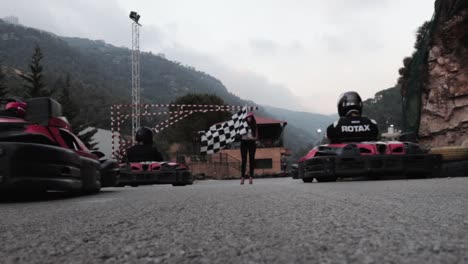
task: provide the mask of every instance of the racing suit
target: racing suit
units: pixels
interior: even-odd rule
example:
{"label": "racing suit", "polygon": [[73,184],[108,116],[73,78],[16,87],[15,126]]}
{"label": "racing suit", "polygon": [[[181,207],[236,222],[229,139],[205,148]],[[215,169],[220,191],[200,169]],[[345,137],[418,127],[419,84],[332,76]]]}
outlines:
{"label": "racing suit", "polygon": [[7,109],[5,110],[0,110],[0,116],[8,117],[21,118],[21,116],[19,115],[17,110],[11,109]]}
{"label": "racing suit", "polygon": [[151,145],[135,145],[127,149],[127,158],[128,162],[132,162],[151,161],[163,161],[163,158],[161,154],[156,147],[155,147]]}
{"label": "racing suit", "polygon": [[364,117],[354,116],[356,117],[342,117],[336,121],[327,128],[327,136],[331,143],[355,142],[370,141],[374,141],[378,140],[379,136],[379,132],[377,124],[374,120]]}

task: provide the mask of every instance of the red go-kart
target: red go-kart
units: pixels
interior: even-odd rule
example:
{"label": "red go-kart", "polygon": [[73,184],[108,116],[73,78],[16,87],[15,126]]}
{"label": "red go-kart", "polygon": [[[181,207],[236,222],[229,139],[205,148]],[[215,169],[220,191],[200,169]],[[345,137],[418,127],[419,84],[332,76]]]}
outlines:
{"label": "red go-kart", "polygon": [[120,178],[117,186],[122,186],[129,185],[135,187],[141,185],[164,184],[171,184],[174,186],[184,186],[193,184],[193,177],[188,167],[182,163],[162,161],[145,161],[143,162],[136,162],[122,163],[120,166]]}
{"label": "red go-kart", "polygon": [[340,178],[364,176],[375,177],[396,175],[410,177],[424,177],[435,176],[441,170],[441,156],[427,153],[416,143],[408,142],[393,141],[389,142],[351,142],[336,144],[328,144],[317,146],[298,161],[297,176],[305,182],[311,182],[315,179],[319,182],[328,182],[335,181]]}
{"label": "red go-kart", "polygon": [[[102,154],[98,152],[92,153],[77,136],[73,134],[66,118],[62,117],[61,105],[52,98],[32,98],[26,102],[25,112],[18,116],[11,115],[11,112],[4,110],[0,111],[0,193],[17,189],[52,190],[91,193],[99,191],[101,187],[113,186],[117,184],[119,171],[118,163],[114,160],[99,161]],[[3,99],[0,103],[4,105],[9,101]]]}

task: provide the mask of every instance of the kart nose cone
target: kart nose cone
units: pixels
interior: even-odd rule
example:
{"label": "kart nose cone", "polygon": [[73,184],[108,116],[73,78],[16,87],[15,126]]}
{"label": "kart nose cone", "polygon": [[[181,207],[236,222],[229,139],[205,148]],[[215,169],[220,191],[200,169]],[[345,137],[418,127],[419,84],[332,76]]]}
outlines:
{"label": "kart nose cone", "polygon": [[377,149],[380,154],[385,154],[387,147],[387,146],[383,144],[379,144],[378,146],[377,144]]}

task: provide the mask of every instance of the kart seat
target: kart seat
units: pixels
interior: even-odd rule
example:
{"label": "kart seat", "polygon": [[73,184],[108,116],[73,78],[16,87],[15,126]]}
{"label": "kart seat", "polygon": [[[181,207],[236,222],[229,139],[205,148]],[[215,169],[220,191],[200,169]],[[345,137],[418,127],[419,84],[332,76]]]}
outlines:
{"label": "kart seat", "polygon": [[25,120],[31,122],[38,123],[44,125],[48,124],[50,118],[58,117],[62,117],[62,108],[60,103],[51,98],[47,97],[40,97],[36,98],[33,98],[26,101],[27,105],[27,109],[25,115]]}

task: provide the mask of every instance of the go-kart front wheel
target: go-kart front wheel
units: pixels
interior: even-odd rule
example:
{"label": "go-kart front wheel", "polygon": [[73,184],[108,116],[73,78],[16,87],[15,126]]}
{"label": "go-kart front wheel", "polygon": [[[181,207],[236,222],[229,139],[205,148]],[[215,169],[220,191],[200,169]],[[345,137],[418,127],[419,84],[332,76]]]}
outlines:
{"label": "go-kart front wheel", "polygon": [[336,182],[337,178],[336,176],[331,176],[329,177],[316,177],[316,180],[319,182]]}
{"label": "go-kart front wheel", "polygon": [[309,183],[313,182],[313,179],[315,178],[302,178],[302,179],[304,183]]}

